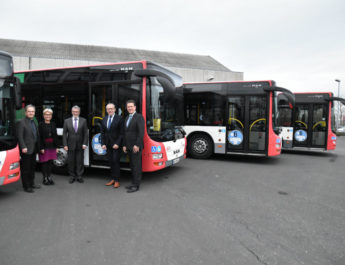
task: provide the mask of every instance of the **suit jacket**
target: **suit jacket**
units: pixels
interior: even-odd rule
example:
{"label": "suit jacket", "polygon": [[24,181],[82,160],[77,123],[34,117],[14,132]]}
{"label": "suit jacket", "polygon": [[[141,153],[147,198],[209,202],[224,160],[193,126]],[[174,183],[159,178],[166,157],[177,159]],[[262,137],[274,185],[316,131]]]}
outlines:
{"label": "suit jacket", "polygon": [[82,149],[83,144],[84,145],[88,146],[88,129],[86,119],[79,117],[79,120],[78,129],[76,133],[74,129],[73,118],[74,117],[69,117],[71,118],[67,118],[64,122],[63,131],[63,146],[68,146],[68,149],[71,150]]}
{"label": "suit jacket", "polygon": [[17,134],[20,150],[21,152],[23,148],[27,148],[27,154],[32,154],[37,152],[38,151],[40,138],[39,132],[37,127],[35,123],[36,135],[36,140],[31,126],[31,121],[29,118],[25,117],[17,123]]}
{"label": "suit jacket", "polygon": [[143,149],[143,141],[145,126],[145,121],[142,115],[138,113],[135,113],[132,118],[130,122],[128,127],[126,126],[129,116],[126,117],[124,124],[124,138],[123,145],[130,150],[132,150],[133,146],[135,145],[139,147],[141,149]]}
{"label": "suit jacket", "polygon": [[108,115],[103,118],[101,125],[101,143],[102,145],[111,146],[111,147],[115,144],[116,144],[121,147],[123,136],[123,118],[119,115],[115,115],[113,118],[109,129],[107,128],[109,115],[108,117]]}

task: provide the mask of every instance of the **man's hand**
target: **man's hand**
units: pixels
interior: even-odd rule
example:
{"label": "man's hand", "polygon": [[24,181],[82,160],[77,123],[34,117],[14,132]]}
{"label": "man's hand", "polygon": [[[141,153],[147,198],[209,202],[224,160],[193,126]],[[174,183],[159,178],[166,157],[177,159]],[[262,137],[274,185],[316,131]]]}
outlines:
{"label": "man's hand", "polygon": [[135,145],[133,147],[133,153],[135,153],[139,152],[139,147]]}
{"label": "man's hand", "polygon": [[107,149],[106,145],[102,145],[102,149],[104,150],[108,150]]}
{"label": "man's hand", "polygon": [[64,146],[64,150],[67,151],[68,151],[68,146]]}
{"label": "man's hand", "polygon": [[39,151],[42,153],[40,154],[44,154],[45,152],[45,150],[43,149]]}
{"label": "man's hand", "polygon": [[120,147],[116,144],[114,144],[113,147],[113,149],[118,149]]}
{"label": "man's hand", "polygon": [[82,145],[82,149],[85,150],[87,146],[86,145]]}
{"label": "man's hand", "polygon": [[123,146],[123,152],[126,153],[127,153],[127,151],[126,146]]}
{"label": "man's hand", "polygon": [[27,151],[27,148],[23,148],[22,151],[22,153],[27,153],[28,149]]}

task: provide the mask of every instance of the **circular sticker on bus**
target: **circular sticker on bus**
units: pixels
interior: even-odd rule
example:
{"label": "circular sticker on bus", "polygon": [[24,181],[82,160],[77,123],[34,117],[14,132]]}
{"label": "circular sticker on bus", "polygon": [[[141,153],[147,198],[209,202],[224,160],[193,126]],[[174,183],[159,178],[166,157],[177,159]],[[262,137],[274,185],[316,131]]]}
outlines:
{"label": "circular sticker on bus", "polygon": [[100,138],[101,134],[99,133],[93,136],[91,144],[93,152],[98,155],[105,155],[107,154],[106,150],[103,150],[101,146]]}
{"label": "circular sticker on bus", "polygon": [[304,130],[297,130],[295,133],[295,140],[299,142],[304,142],[307,138],[307,132]]}
{"label": "circular sticker on bus", "polygon": [[240,145],[243,141],[243,135],[241,131],[237,130],[232,130],[234,131],[230,131],[228,135],[228,140],[230,144],[235,145]]}

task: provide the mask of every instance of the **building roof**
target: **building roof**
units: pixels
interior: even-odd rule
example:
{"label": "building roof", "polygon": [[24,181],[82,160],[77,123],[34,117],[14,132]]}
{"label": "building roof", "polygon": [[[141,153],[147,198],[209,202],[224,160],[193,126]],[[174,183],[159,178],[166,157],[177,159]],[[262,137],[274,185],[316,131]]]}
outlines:
{"label": "building roof", "polygon": [[41,58],[61,59],[72,60],[83,60],[96,61],[113,62],[143,60],[148,60],[162,65],[167,67],[186,68],[229,72],[230,70],[210,56],[177,53],[145,50],[122,48],[110,47],[104,46],[84,45],[57,43],[33,41],[28,41],[8,39],[0,39],[0,49],[9,53],[14,56]]}

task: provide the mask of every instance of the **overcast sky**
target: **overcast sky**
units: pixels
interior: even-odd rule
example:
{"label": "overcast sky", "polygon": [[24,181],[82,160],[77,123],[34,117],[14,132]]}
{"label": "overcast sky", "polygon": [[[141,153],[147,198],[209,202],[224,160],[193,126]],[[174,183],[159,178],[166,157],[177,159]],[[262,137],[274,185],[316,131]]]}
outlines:
{"label": "overcast sky", "polygon": [[278,85],[294,91],[331,91],[337,93],[338,84],[334,80],[341,79],[341,96],[345,97],[345,0],[215,0],[211,1],[199,0],[98,0],[94,1],[66,0],[53,1],[45,0],[1,0],[0,31],[0,38],[109,46],[208,55],[214,58],[231,70],[244,72],[244,80],[255,80],[274,79]]}

